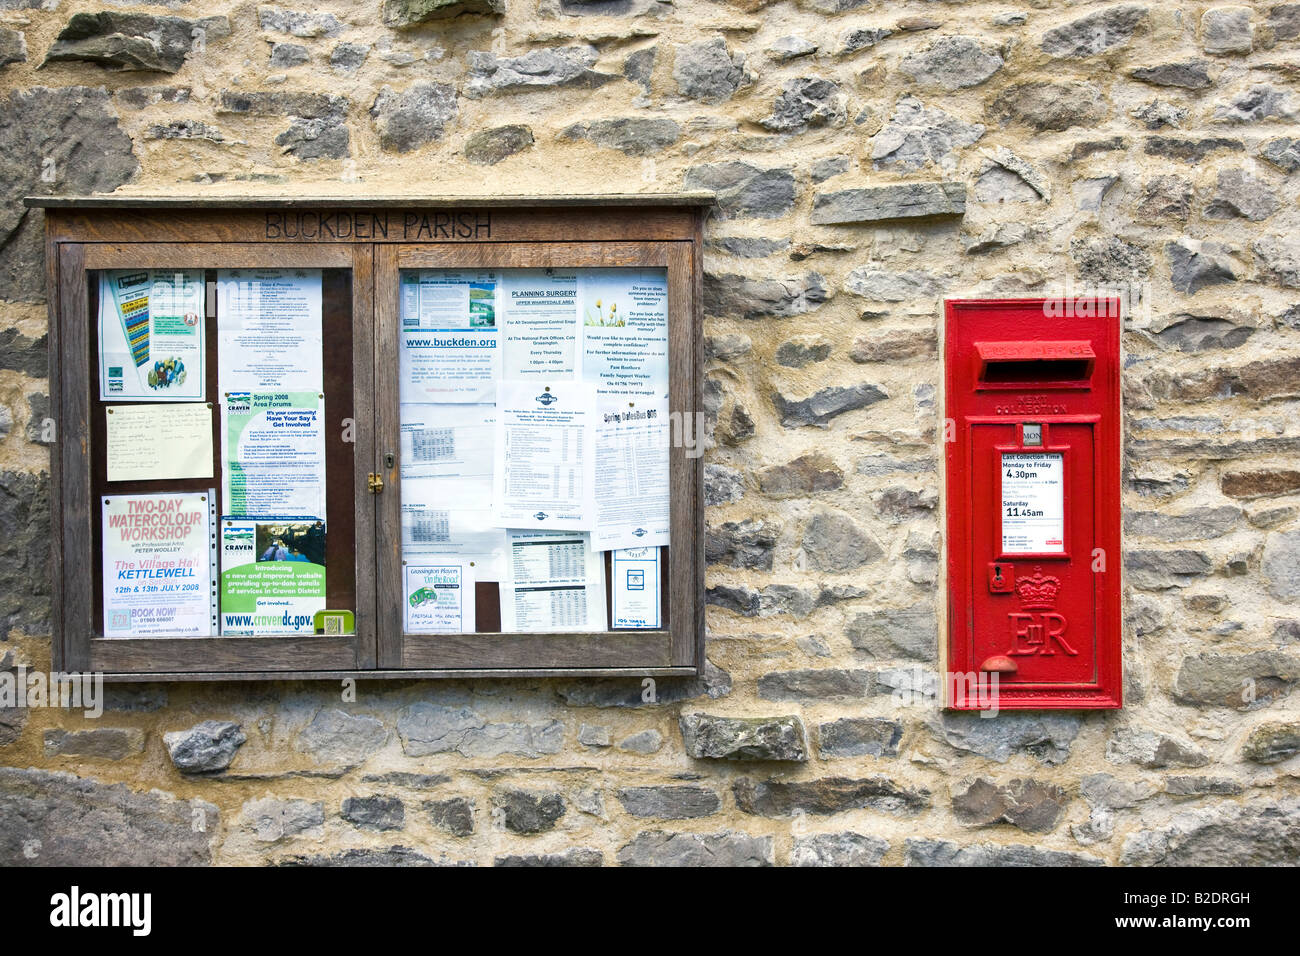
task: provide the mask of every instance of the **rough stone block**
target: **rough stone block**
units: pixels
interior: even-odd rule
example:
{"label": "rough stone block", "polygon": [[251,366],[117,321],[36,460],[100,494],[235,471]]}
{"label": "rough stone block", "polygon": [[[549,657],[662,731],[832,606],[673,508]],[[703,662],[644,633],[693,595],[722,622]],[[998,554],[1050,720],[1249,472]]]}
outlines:
{"label": "rough stone block", "polygon": [[[219,810],[211,804],[200,800],[184,801],[159,791],[137,792],[120,783],[108,785],[66,773],[32,769],[0,768],[0,859],[6,866],[208,866],[212,861],[211,840],[220,830]],[[203,829],[195,829],[196,814],[201,814]]]}
{"label": "rough stone block", "polygon": [[837,224],[883,222],[890,220],[929,217],[963,216],[965,212],[966,186],[959,182],[925,182],[861,188],[817,194],[810,219],[813,224]]}
{"label": "rough stone block", "polygon": [[741,718],[717,716],[697,712],[683,715],[678,719],[687,755],[696,759],[719,759],[753,761],[783,761],[804,762],[808,760],[807,734],[802,720],[795,715],[770,718]]}

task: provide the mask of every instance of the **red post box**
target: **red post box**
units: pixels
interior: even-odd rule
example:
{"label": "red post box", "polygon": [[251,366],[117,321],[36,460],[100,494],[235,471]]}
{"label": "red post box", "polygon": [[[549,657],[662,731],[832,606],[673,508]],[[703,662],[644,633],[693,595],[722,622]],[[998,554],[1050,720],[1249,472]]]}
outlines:
{"label": "red post box", "polygon": [[1121,707],[1120,476],[1119,354],[1120,300],[1116,298],[951,300],[945,303],[946,481],[949,612],[947,703],[954,709],[1096,709]]}

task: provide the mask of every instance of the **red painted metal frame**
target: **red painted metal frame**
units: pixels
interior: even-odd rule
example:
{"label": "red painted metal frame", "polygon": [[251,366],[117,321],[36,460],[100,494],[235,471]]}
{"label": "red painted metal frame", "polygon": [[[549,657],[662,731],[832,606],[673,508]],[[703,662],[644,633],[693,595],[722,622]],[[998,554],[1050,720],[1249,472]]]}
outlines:
{"label": "red painted metal frame", "polygon": [[[1092,573],[1094,680],[1087,682],[1039,682],[1017,686],[1015,679],[999,679],[995,703],[998,709],[1112,709],[1122,707],[1122,687],[1120,394],[1119,390],[1121,303],[1117,298],[1065,299],[946,300],[945,305],[945,440],[945,455],[947,519],[948,633],[946,668],[949,675],[973,674],[983,661],[975,661],[975,587],[988,587],[988,562],[1002,556],[974,554],[976,521],[991,522],[995,532],[1001,527],[1001,498],[992,496],[997,489],[973,489],[973,424],[1011,424],[1025,422],[1093,424],[1093,547],[1102,549],[1105,570]],[[1028,343],[1040,341],[1090,341],[1095,359],[1084,389],[1076,383],[1027,383],[1022,387],[977,388],[980,362],[974,343],[1001,340]],[[961,710],[986,709],[990,701],[962,680],[945,679],[946,706]],[[1067,523],[1070,515],[1070,467],[1064,471]],[[1012,410],[1017,394],[1030,397],[1025,410]],[[1085,547],[1089,542],[1074,540],[1067,529],[1067,549]],[[1070,561],[1094,562],[1091,554],[1071,554]]]}

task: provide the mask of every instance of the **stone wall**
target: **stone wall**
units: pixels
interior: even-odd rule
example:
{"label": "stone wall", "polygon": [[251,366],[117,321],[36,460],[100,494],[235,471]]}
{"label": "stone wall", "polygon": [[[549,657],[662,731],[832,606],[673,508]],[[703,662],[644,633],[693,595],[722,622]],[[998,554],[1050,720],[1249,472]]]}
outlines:
{"label": "stone wall", "polygon": [[[1300,850],[1300,516],[1300,125],[1300,4],[885,2],[853,0],[399,0],[302,4],[0,0],[0,667],[50,668],[46,329],[39,214],[21,209],[22,194],[123,190],[150,193],[521,193],[716,189],[720,204],[707,229],[707,403],[715,444],[707,459],[708,669],[698,682],[659,681],[649,703],[639,681],[368,682],[347,702],[333,683],[114,686],[101,720],[49,709],[0,711],[0,860],[34,862],[615,864],[1294,863]],[[936,672],[942,580],[938,323],[942,297],[1058,295],[1102,288],[1126,294],[1125,438],[1126,706],[1121,712],[954,715],[910,691]]]}

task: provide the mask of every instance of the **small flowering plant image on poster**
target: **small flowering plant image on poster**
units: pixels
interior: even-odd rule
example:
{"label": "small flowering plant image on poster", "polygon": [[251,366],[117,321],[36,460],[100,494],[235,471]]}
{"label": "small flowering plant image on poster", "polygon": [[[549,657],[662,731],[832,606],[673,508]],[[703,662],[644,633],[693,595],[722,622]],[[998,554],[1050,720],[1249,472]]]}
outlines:
{"label": "small flowering plant image on poster", "polygon": [[580,285],[580,305],[582,320],[582,340],[579,352],[582,379],[596,384],[599,396],[633,396],[667,398],[669,375],[668,352],[668,287],[666,270],[599,269],[582,271]]}
{"label": "small flowering plant image on poster", "polygon": [[223,636],[242,636],[315,633],[315,614],[326,608],[325,522],[313,517],[223,517],[220,521],[221,576],[220,580],[221,632]]}
{"label": "small flowering plant image on poster", "polygon": [[114,495],[102,498],[103,524],[103,596],[105,637],[209,637],[215,632],[212,580],[214,563],[209,493],[195,493]]}

